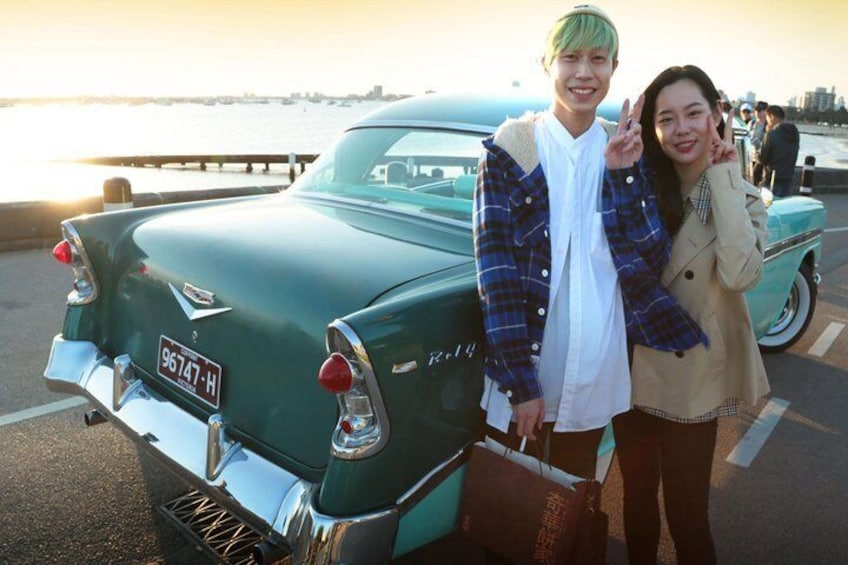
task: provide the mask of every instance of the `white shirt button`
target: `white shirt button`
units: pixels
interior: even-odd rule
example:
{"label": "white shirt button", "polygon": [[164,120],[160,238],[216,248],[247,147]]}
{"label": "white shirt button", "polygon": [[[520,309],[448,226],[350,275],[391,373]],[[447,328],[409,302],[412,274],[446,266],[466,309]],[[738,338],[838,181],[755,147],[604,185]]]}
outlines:
{"label": "white shirt button", "polygon": [[532,202],[532,197],[528,196],[525,199],[525,203],[527,204],[531,204]]}
{"label": "white shirt button", "polygon": [[532,351],[537,352],[540,348],[539,344],[537,343],[532,343],[531,348]]}
{"label": "white shirt button", "polygon": [[548,277],[549,275],[549,271],[547,269],[543,269],[541,273],[543,277]]}
{"label": "white shirt button", "polygon": [[546,312],[545,308],[539,308],[537,312],[539,316],[544,316]]}

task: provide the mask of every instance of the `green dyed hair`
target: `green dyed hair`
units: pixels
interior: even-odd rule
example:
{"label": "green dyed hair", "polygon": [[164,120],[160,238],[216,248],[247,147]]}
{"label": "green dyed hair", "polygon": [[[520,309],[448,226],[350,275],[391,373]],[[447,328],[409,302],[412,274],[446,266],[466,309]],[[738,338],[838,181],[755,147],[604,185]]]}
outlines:
{"label": "green dyed hair", "polygon": [[550,71],[551,65],[559,53],[566,51],[575,51],[585,49],[607,49],[613,60],[617,59],[618,45],[618,37],[616,29],[606,17],[581,11],[577,13],[570,12],[559,18],[550,31],[546,40],[542,63],[546,72]]}

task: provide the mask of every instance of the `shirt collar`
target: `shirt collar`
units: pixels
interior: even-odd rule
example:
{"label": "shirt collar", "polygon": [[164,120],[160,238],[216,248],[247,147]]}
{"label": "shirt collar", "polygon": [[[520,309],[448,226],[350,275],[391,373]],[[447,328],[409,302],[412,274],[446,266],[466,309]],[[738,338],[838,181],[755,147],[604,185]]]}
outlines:
{"label": "shirt collar", "polygon": [[691,204],[694,210],[701,220],[703,224],[707,223],[711,210],[711,195],[708,181],[705,172],[690,190],[687,198]]}
{"label": "shirt collar", "polygon": [[558,146],[569,153],[582,150],[592,138],[596,128],[600,127],[596,119],[587,131],[575,139],[560,121],[556,117],[551,110],[546,110],[542,116],[543,122]]}

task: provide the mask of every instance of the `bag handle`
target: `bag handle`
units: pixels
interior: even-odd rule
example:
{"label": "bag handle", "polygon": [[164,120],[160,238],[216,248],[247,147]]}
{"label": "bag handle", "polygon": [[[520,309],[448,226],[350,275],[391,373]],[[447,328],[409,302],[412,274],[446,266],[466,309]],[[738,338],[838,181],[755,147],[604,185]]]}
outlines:
{"label": "bag handle", "polygon": [[[533,440],[536,452],[536,458],[539,464],[539,475],[544,477],[543,466],[543,455],[538,440]],[[523,436],[518,450],[520,453],[524,453],[528,438],[527,436]],[[511,449],[505,446],[504,456],[505,458]],[[547,463],[549,469],[553,470],[553,466]]]}

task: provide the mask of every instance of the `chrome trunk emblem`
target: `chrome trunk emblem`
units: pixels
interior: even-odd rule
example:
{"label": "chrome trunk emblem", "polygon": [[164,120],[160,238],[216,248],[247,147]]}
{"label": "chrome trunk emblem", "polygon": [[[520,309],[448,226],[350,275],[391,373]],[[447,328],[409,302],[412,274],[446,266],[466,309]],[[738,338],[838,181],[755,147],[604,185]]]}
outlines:
{"label": "chrome trunk emblem", "polygon": [[184,295],[197,304],[208,306],[213,305],[215,293],[200,288],[192,285],[186,282],[182,291]]}
{"label": "chrome trunk emblem", "polygon": [[[232,310],[232,307],[200,309],[196,308],[170,283],[167,284],[186,316],[192,321],[220,314]],[[209,295],[210,305],[213,301],[211,297],[215,295],[206,291],[201,291]],[[186,283],[186,287],[192,286]]]}

